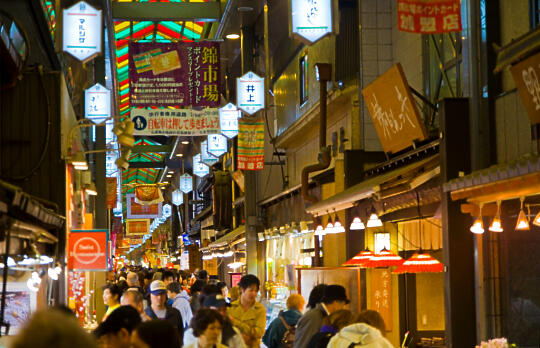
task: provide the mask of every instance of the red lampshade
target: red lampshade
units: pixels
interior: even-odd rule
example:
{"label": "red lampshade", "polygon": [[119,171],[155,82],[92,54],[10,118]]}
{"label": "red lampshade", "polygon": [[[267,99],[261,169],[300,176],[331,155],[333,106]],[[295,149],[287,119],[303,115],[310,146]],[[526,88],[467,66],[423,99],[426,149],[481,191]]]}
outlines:
{"label": "red lampshade", "polygon": [[385,267],[400,266],[405,261],[398,255],[393,253],[387,249],[383,249],[378,253],[374,254],[369,260],[364,263],[364,267],[371,268],[381,267]]}
{"label": "red lampshade", "polygon": [[402,265],[395,269],[392,273],[412,273],[435,272],[443,272],[445,266],[440,262],[427,253],[423,253],[421,254],[415,253],[412,257],[405,261]]}
{"label": "red lampshade", "polygon": [[374,254],[374,253],[368,249],[365,249],[349,260],[342,265],[345,266],[358,266],[363,267],[367,260],[368,261]]}

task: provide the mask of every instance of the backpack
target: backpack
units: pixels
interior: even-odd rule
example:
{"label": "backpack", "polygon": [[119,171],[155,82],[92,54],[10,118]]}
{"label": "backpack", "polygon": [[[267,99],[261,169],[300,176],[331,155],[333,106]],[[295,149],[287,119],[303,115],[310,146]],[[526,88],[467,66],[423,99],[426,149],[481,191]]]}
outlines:
{"label": "backpack", "polygon": [[283,324],[285,326],[286,330],[282,339],[282,343],[284,348],[291,348],[294,346],[295,336],[296,325],[290,326],[285,320],[281,315],[277,315]]}

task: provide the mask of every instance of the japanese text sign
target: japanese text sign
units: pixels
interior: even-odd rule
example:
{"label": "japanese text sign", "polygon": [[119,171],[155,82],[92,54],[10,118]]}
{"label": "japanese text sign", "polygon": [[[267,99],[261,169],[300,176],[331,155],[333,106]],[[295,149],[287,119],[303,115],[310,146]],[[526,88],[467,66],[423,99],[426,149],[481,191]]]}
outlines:
{"label": "japanese text sign", "polygon": [[68,250],[68,270],[107,270],[107,260],[108,230],[72,230],[69,235]]}
{"label": "japanese text sign", "polygon": [[106,205],[107,209],[112,209],[116,207],[117,203],[117,180],[119,180],[115,177],[107,177],[106,180]]}
{"label": "japanese text sign", "polygon": [[96,9],[84,1],[81,1],[67,9],[63,9],[63,50],[69,53],[79,60],[84,61],[88,60],[94,56],[101,52],[102,34],[102,11]]}
{"label": "japanese text sign", "polygon": [[85,118],[89,119],[93,122],[97,124],[102,122],[111,115],[111,91],[98,83],[93,86],[85,91]]}
{"label": "japanese text sign", "polygon": [[462,29],[461,19],[460,0],[398,0],[398,30],[416,33],[429,34],[443,33],[461,31]]}
{"label": "japanese text sign", "polygon": [[177,189],[171,193],[171,200],[174,205],[178,206],[182,204],[183,204],[183,193],[181,190]]}
{"label": "japanese text sign", "polygon": [[135,109],[131,109],[130,117],[134,123],[134,135],[163,135],[172,136],[170,135],[196,136],[212,134],[220,132],[220,122],[218,109],[214,108],[206,108],[202,110],[182,109],[163,109],[159,110]]}
{"label": "japanese text sign", "polygon": [[161,217],[161,211],[162,203],[155,204],[149,205],[143,205],[136,202],[136,198],[135,194],[126,194],[126,205],[127,209],[126,216],[128,219],[145,218],[151,219]]}
{"label": "japanese text sign", "polygon": [[264,122],[262,118],[252,121],[242,117],[239,121],[238,152],[237,160],[238,164],[238,169],[249,170],[260,170],[264,169]]}
{"label": "japanese text sign", "polygon": [[139,236],[149,233],[150,221],[150,219],[126,219],[126,237]]}
{"label": "japanese text sign", "polygon": [[309,44],[317,41],[323,37],[333,32],[333,0],[291,0],[291,28],[292,34],[297,35]]}
{"label": "japanese text sign", "polygon": [[200,153],[192,157],[193,163],[193,174],[201,178],[205,176],[209,173],[209,167],[202,162],[201,154]]}
{"label": "japanese text sign", "polygon": [[241,116],[241,113],[234,104],[228,102],[228,104],[219,109],[220,125],[221,130],[221,134],[229,138],[235,138],[238,134],[238,120]]}
{"label": "japanese text sign", "polygon": [[540,54],[536,54],[515,65],[512,66],[510,70],[515,82],[522,101],[526,109],[532,124],[536,124],[540,123],[540,83],[539,79],[540,73]]}
{"label": "japanese text sign", "polygon": [[210,154],[208,151],[208,141],[206,140],[202,142],[201,143],[201,162],[207,165],[207,166],[211,166],[217,162],[218,162],[218,159]]}
{"label": "japanese text sign", "polygon": [[207,150],[210,155],[217,157],[219,157],[224,154],[227,153],[228,149],[228,143],[227,139],[228,138],[223,135],[219,134],[211,134],[213,135],[208,135],[207,140],[208,145],[207,146]]}
{"label": "japanese text sign", "polygon": [[264,78],[262,78],[252,72],[249,72],[237,79],[237,104],[239,108],[250,115],[264,108],[265,97],[264,86]]}
{"label": "japanese text sign", "polygon": [[186,173],[181,175],[179,181],[179,185],[180,191],[181,191],[187,194],[191,192],[193,189],[193,181],[192,176]]}
{"label": "japanese text sign", "polygon": [[132,107],[171,106],[218,107],[220,100],[220,73],[219,44],[214,42],[185,42],[173,43],[129,42],[129,52],[130,102]]}
{"label": "japanese text sign", "polygon": [[427,135],[406,79],[400,64],[398,63],[391,68],[369,85],[362,90],[365,101],[374,124],[380,141],[384,151],[388,153],[395,153],[413,145],[415,140],[421,141],[426,139]]}
{"label": "japanese text sign", "polygon": [[380,313],[384,320],[387,331],[392,331],[392,276],[390,270],[387,268],[374,268],[371,272],[371,280],[372,287],[371,296],[372,296],[371,303],[371,309],[375,310]]}

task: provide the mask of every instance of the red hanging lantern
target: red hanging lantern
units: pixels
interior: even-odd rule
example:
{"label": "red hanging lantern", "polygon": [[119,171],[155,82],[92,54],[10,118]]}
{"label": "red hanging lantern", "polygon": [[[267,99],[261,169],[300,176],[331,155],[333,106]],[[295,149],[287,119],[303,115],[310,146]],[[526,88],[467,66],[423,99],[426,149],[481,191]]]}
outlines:
{"label": "red hanging lantern", "polygon": [[363,267],[364,265],[374,254],[372,251],[366,248],[366,249],[362,251],[352,258],[343,264],[343,266],[358,266]]}
{"label": "red hanging lantern", "polygon": [[422,254],[415,253],[412,257],[405,261],[402,265],[395,269],[392,273],[400,274],[403,273],[419,273],[430,272],[435,273],[444,271],[444,265],[440,262],[427,253],[420,253]]}
{"label": "red hanging lantern", "polygon": [[385,267],[399,266],[405,262],[399,255],[395,254],[390,251],[386,249],[382,249],[379,253],[374,254],[369,260],[364,263],[364,267],[370,268]]}

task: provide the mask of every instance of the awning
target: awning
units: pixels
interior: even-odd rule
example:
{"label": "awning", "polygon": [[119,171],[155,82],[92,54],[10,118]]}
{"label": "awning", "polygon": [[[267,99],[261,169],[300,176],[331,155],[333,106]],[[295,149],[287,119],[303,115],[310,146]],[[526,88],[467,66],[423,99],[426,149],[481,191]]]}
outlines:
{"label": "awning", "polygon": [[[342,210],[350,208],[354,206],[355,202],[368,198],[375,194],[382,194],[387,197],[414,189],[439,174],[440,170],[438,165],[439,161],[438,154],[419,161],[365,180],[325,200],[316,203],[306,208],[307,212],[314,215],[321,215],[330,212]],[[394,186],[386,185],[392,180],[403,176],[411,178]],[[430,168],[427,170],[423,169]]]}
{"label": "awning", "polygon": [[443,185],[444,192],[451,192],[451,197],[453,200],[464,199],[480,202],[493,202],[499,200],[518,198],[524,196],[540,193],[540,155],[536,154],[528,154],[513,161],[502,164],[495,165],[459,178],[454,179]]}
{"label": "awning", "polygon": [[207,248],[211,249],[212,248],[221,248],[227,246],[241,235],[245,233],[245,225],[242,225],[237,228],[226,234],[208,245]]}

